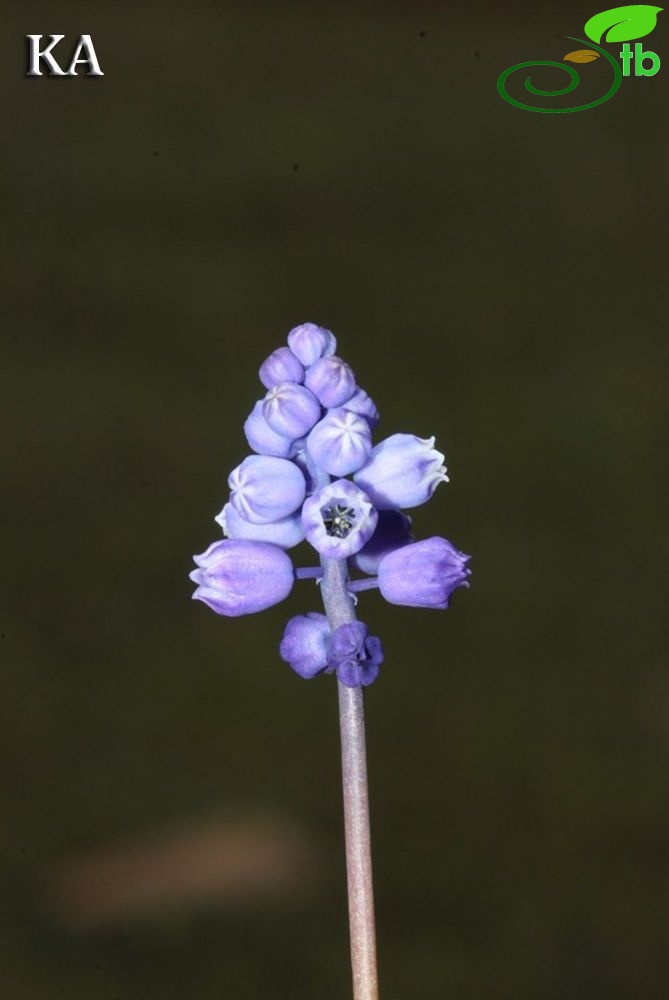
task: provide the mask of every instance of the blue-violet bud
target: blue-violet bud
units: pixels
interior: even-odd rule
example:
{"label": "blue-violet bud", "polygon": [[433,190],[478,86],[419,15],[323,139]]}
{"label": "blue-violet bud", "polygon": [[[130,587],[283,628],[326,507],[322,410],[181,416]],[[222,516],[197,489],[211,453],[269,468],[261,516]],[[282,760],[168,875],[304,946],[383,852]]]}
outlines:
{"label": "blue-violet bud", "polygon": [[354,480],[369,496],[373,503],[380,508],[410,508],[426,502],[431,496],[439,483],[448,481],[444,460],[444,455],[434,449],[435,438],[422,439],[414,435],[398,433],[386,438],[373,448],[370,459],[364,467],[355,474]]}
{"label": "blue-violet bud", "polygon": [[268,391],[263,404],[262,414],[272,430],[292,441],[304,437],[321,417],[321,407],[317,399],[309,389],[293,382],[283,382]]}
{"label": "blue-violet bud", "polygon": [[312,323],[304,323],[293,328],[289,333],[287,338],[290,349],[305,367],[312,365],[318,358],[335,354],[337,344],[335,336],[331,331]]}
{"label": "blue-violet bud", "polygon": [[340,479],[320,489],[307,498],[302,509],[302,523],[307,541],[324,557],[339,559],[347,558],[360,550],[373,534],[377,523],[378,515],[366,494],[348,480]]}
{"label": "blue-violet bud", "polygon": [[294,450],[294,442],[284,436],[277,434],[269,425],[263,415],[264,400],[259,400],[255,405],[244,424],[244,432],[248,443],[252,450],[259,454],[285,458],[292,457]]}
{"label": "blue-violet bud", "polygon": [[357,388],[353,395],[346,401],[345,408],[366,418],[372,430],[376,427],[379,422],[379,412],[375,404],[369,395],[362,388]]}
{"label": "blue-violet bud", "polygon": [[260,381],[266,388],[270,389],[283,382],[303,383],[304,379],[304,368],[300,361],[288,347],[280,347],[270,354],[260,367],[259,372]]}
{"label": "blue-violet bud", "polygon": [[261,524],[280,520],[290,515],[300,507],[304,499],[306,488],[304,477],[298,466],[286,459],[261,455],[251,455],[233,470],[228,479],[231,492],[230,502],[241,516],[252,523]]}
{"label": "blue-violet bud", "polygon": [[366,419],[344,408],[336,408],[329,411],[323,419],[317,423],[308,436],[306,443],[308,452],[318,467],[329,474],[337,476],[345,476],[359,469],[367,461],[372,449],[371,429]]}
{"label": "blue-violet bud", "polygon": [[299,511],[285,518],[269,523],[259,524],[250,522],[241,516],[231,503],[227,503],[214,520],[221,525],[224,533],[228,538],[254,540],[271,543],[285,549],[290,548],[300,543],[304,539],[301,518]]}
{"label": "blue-violet bud", "polygon": [[375,680],[384,657],[381,641],[378,637],[369,636],[367,626],[358,620],[340,626],[332,634],[328,650],[328,666],[336,670],[339,681],[347,687],[367,686]]}
{"label": "blue-violet bud", "polygon": [[352,557],[352,561],[359,570],[370,575],[376,575],[380,562],[387,554],[408,544],[414,539],[411,533],[411,519],[405,514],[398,510],[380,510],[378,514],[378,522],[375,532],[363,548]]}
{"label": "blue-violet bud", "polygon": [[305,384],[325,407],[329,408],[343,406],[353,395],[356,388],[354,373],[348,364],[337,356],[319,358],[308,370],[305,377]]}
{"label": "blue-violet bud", "polygon": [[301,677],[309,679],[326,670],[328,666],[328,647],[330,631],[326,615],[312,612],[294,617],[287,624],[280,645],[280,656]]}
{"label": "blue-violet bud", "polygon": [[378,569],[378,583],[382,596],[391,604],[443,609],[448,607],[453,591],[461,586],[469,587],[467,579],[471,572],[467,567],[470,557],[460,552],[446,539],[436,536],[431,538],[415,542],[392,552],[383,558]]}
{"label": "blue-violet bud", "polygon": [[232,617],[261,611],[274,605],[285,599],[291,591],[294,580],[294,571],[290,557],[281,549],[268,543],[243,540],[224,540],[213,543],[203,554],[193,557],[198,567],[189,576],[198,586],[193,595],[193,599],[201,600],[219,614]]}

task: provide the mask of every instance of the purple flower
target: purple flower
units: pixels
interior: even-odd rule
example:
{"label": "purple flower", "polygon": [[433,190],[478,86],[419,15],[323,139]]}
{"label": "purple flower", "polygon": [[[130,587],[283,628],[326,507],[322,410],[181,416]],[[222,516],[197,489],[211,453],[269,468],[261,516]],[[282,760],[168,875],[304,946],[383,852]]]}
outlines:
{"label": "purple flower", "polygon": [[305,378],[305,384],[325,407],[331,408],[342,406],[353,396],[356,388],[355,377],[350,366],[336,356],[319,358],[307,371]]}
{"label": "purple flower", "polygon": [[270,607],[285,599],[291,591],[294,580],[294,571],[290,557],[281,549],[268,543],[243,540],[224,540],[213,543],[203,554],[193,557],[198,567],[189,576],[198,586],[193,595],[193,599],[201,600],[218,614],[234,617],[260,611]]}
{"label": "purple flower", "polygon": [[367,626],[358,620],[340,626],[333,632],[328,649],[328,665],[336,670],[339,681],[347,687],[367,686],[377,678],[380,666],[384,659],[382,645],[379,637],[369,636]]}
{"label": "purple flower", "polygon": [[259,454],[286,458],[291,457],[295,449],[295,442],[284,436],[277,434],[269,425],[263,415],[264,400],[259,400],[255,405],[244,424],[244,432],[248,443],[252,450]]}
{"label": "purple flower", "polygon": [[270,523],[260,524],[249,522],[238,513],[232,503],[227,503],[214,520],[219,523],[227,537],[233,539],[243,539],[267,542],[285,549],[293,547],[301,542],[304,538],[300,511],[285,518]]}
{"label": "purple flower", "polygon": [[264,524],[280,520],[295,512],[301,505],[304,499],[306,486],[303,474],[295,464],[283,458],[260,455],[252,455],[247,458],[230,474],[228,481],[231,491],[231,503],[240,515],[248,521],[258,524]]}
{"label": "purple flower", "polygon": [[345,476],[360,468],[367,461],[372,449],[370,426],[365,418],[343,408],[337,408],[329,411],[323,419],[317,423],[308,436],[306,443],[308,452],[319,468],[332,475]]}
{"label": "purple flower", "polygon": [[307,387],[291,382],[284,382],[269,390],[263,403],[262,414],[273,431],[293,441],[306,435],[321,417],[321,406],[314,394]]}
{"label": "purple flower", "polygon": [[471,572],[467,567],[470,557],[460,552],[446,539],[436,536],[425,540],[415,542],[390,553],[382,559],[378,568],[378,583],[382,596],[391,604],[442,609],[448,608],[452,592],[460,586],[469,587],[467,579]]}
{"label": "purple flower", "polygon": [[375,404],[368,394],[362,388],[357,388],[353,395],[346,401],[345,408],[366,418],[372,430],[376,427],[379,422],[379,413]]}
{"label": "purple flower", "polygon": [[281,658],[290,665],[293,670],[305,679],[309,679],[326,670],[328,666],[328,648],[330,633],[328,622],[325,615],[313,612],[291,618],[287,625],[279,647]]}
{"label": "purple flower", "polygon": [[365,493],[348,480],[340,479],[318,490],[305,501],[302,510],[302,524],[307,541],[325,558],[344,559],[359,551],[371,537],[376,526],[378,515]]}
{"label": "purple flower", "polygon": [[366,465],[355,474],[354,480],[368,495],[378,508],[409,508],[422,504],[430,498],[439,483],[448,481],[444,460],[444,455],[434,449],[435,438],[423,439],[411,434],[394,434],[375,446]]}
{"label": "purple flower", "polygon": [[353,563],[363,572],[372,575],[377,574],[380,562],[388,553],[407,545],[414,540],[411,531],[411,519],[399,510],[380,510],[378,514],[378,522],[374,533],[364,547],[356,554],[352,558]]}
{"label": "purple flower", "polygon": [[[340,682],[352,688],[371,683],[378,674],[383,654],[379,637],[370,636],[366,625],[356,621],[351,598],[377,587],[389,603],[430,608],[446,608],[455,588],[468,585],[469,558],[441,537],[414,542],[411,520],[402,510],[423,504],[447,478],[443,455],[434,448],[434,440],[403,433],[394,434],[374,446],[371,438],[380,416],[370,395],[357,386],[353,370],[335,353],[338,343],[330,330],[305,322],[288,332],[288,345],[276,348],[260,366],[259,376],[268,393],[254,405],[243,426],[252,451],[229,475],[230,498],[215,519],[227,537],[196,558],[197,568],[190,576],[198,586],[193,596],[223,615],[241,615],[272,606],[289,595],[295,579],[317,578],[326,612],[341,625],[331,632],[326,615],[311,613],[290,619],[281,642],[281,656],[303,677],[336,672]],[[320,556],[320,566],[307,565],[295,570],[285,550],[299,545],[305,539]],[[364,578],[350,579],[351,568],[368,575]]]}
{"label": "purple flower", "polygon": [[259,372],[260,381],[268,390],[283,382],[303,383],[305,374],[304,368],[299,360],[288,347],[280,347],[270,354],[260,367]]}
{"label": "purple flower", "polygon": [[305,367],[311,366],[318,358],[335,354],[337,344],[335,336],[331,331],[311,323],[304,323],[292,329],[289,333],[287,338],[290,349]]}
{"label": "purple flower", "polygon": [[358,621],[345,624],[331,632],[325,614],[310,613],[292,618],[288,623],[280,644],[280,656],[303,678],[310,679],[319,674],[336,672],[339,680],[348,687],[368,686],[377,678],[384,657],[380,638],[369,635],[367,625]]}

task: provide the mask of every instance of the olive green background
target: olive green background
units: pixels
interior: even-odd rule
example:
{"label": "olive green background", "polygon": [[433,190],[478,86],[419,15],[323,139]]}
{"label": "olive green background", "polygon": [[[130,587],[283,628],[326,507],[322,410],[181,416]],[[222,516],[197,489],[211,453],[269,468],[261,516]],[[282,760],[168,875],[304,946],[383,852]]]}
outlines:
{"label": "olive green background", "polygon": [[[191,557],[220,535],[213,518],[225,501],[227,472],[246,455],[241,423],[260,393],[256,367],[298,321],[326,324],[383,413],[379,431],[437,435],[452,479],[414,517],[418,536],[441,533],[472,555],[472,585],[443,613],[390,607],[375,594],[362,595],[360,613],[385,643],[387,663],[366,700],[383,1000],[604,1000],[666,997],[669,872],[669,679],[666,649],[667,533],[667,311],[669,32],[663,20],[644,43],[666,62],[655,79],[631,79],[601,108],[573,115],[529,115],[502,102],[494,85],[502,69],[529,58],[561,59],[595,9],[571,3],[535,6],[418,3],[113,5],[64,1],[58,6],[28,2],[3,13],[0,76],[3,97],[2,550],[1,993],[10,1000],[325,1000],[350,996],[335,690],[331,677],[303,683],[278,659],[277,644],[288,615],[319,608],[314,584],[300,583],[287,603],[252,618],[225,620],[189,598]],[[294,830],[310,859],[286,891],[170,901],[91,928],[53,898],[61,866],[209,821],[213,815],[242,829],[249,816]],[[25,79],[25,34],[92,32],[104,79]],[[606,66],[577,67],[588,83]]]}

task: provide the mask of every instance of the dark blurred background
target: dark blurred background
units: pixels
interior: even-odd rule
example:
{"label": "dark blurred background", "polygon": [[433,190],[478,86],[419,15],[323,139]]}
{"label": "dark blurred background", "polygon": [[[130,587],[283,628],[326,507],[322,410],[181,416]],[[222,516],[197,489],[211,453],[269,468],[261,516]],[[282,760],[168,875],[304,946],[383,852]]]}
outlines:
{"label": "dark blurred background", "polygon": [[[256,367],[298,321],[326,324],[383,412],[381,431],[437,435],[452,481],[414,515],[418,534],[443,533],[473,557],[473,585],[444,614],[394,608],[366,594],[364,616],[386,644],[386,664],[367,701],[383,1000],[666,998],[669,873],[669,679],[666,649],[667,313],[669,13],[644,43],[667,61],[655,78],[626,80],[616,97],[595,110],[571,115],[531,115],[502,102],[495,89],[500,71],[524,59],[561,59],[595,9],[580,4],[288,3],[107,4],[64,0],[59,6],[27,2],[3,12],[0,77],[3,90],[2,579],[1,996],[29,1000],[313,1000],[350,996],[335,686],[330,678],[304,683],[280,661],[276,647],[287,616],[319,607],[314,584],[301,583],[288,602],[254,618],[225,620],[191,599],[191,556],[216,539],[228,472],[247,453],[241,423],[260,392]],[[25,79],[27,33],[92,33],[104,79]]]}

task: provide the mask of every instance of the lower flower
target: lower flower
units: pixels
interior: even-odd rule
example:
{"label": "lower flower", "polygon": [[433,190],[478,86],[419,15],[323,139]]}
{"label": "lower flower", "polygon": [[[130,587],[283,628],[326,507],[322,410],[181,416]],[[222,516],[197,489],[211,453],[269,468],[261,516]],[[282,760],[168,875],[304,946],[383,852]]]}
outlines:
{"label": "lower flower", "polygon": [[219,614],[233,617],[260,611],[270,607],[284,600],[292,590],[295,577],[291,560],[284,550],[275,545],[264,542],[235,539],[215,542],[203,553],[194,557],[198,568],[191,572],[190,579],[198,585],[192,598],[202,601]]}
{"label": "lower flower", "polygon": [[468,587],[467,579],[471,573],[467,565],[471,557],[459,551],[446,539],[436,536],[431,538],[408,544],[386,555],[381,561],[378,568],[378,586],[383,597],[391,604],[442,609],[448,608],[453,591],[461,586]]}

